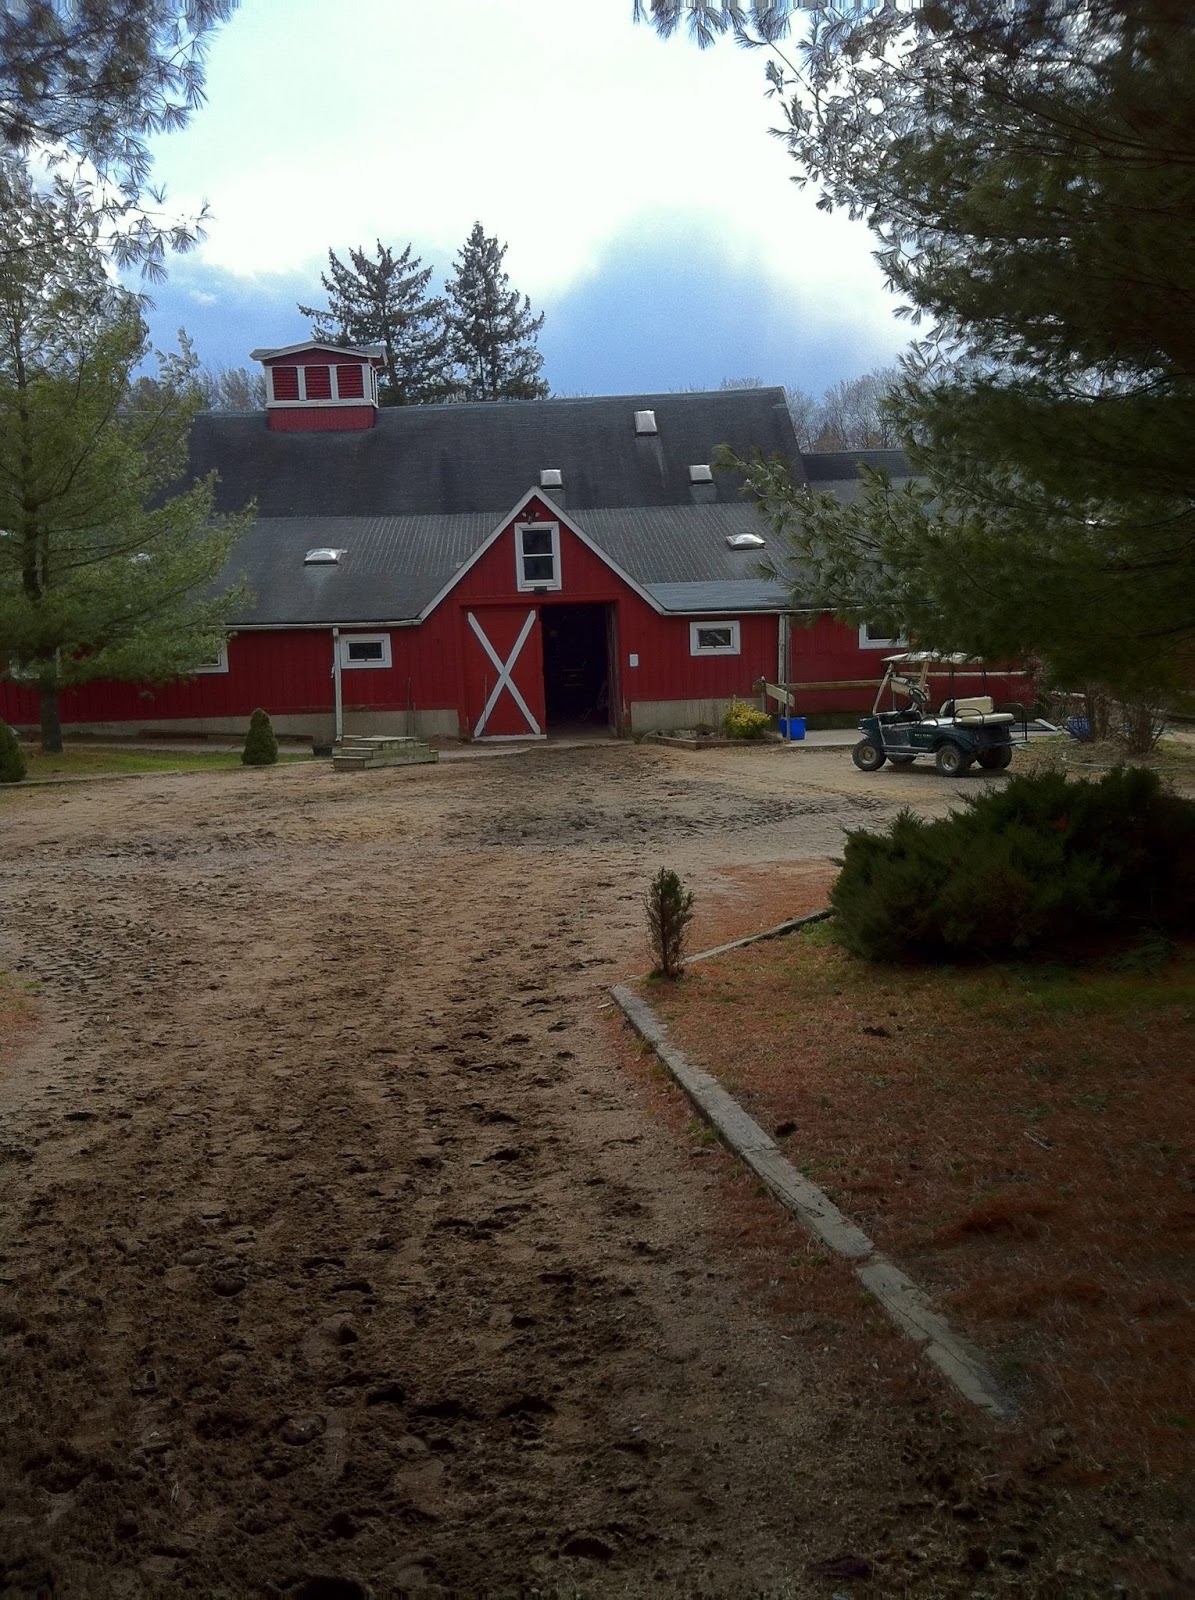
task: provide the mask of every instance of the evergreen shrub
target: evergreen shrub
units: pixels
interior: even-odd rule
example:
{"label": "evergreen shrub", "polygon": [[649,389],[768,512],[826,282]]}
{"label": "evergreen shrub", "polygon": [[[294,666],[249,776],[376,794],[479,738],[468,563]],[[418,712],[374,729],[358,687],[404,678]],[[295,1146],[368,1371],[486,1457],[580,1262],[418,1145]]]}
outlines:
{"label": "evergreen shrub", "polygon": [[278,745],[268,713],[259,708],[252,715],[241,759],[244,765],[265,765],[277,763],[278,758]]}
{"label": "evergreen shrub", "polygon": [[656,972],[672,980],[683,974],[683,957],[687,926],[692,916],[693,892],[686,890],[677,872],[661,867],[651,883],[645,901],[651,947],[656,961]]}
{"label": "evergreen shrub", "polygon": [[734,739],[761,739],[771,726],[771,718],[765,713],[741,701],[733,701],[725,712],[722,721],[722,731],[726,737]]}
{"label": "evergreen shrub", "polygon": [[17,783],[25,778],[27,769],[24,757],[15,734],[4,721],[0,721],[0,783]]}
{"label": "evergreen shrub", "polygon": [[886,834],[848,833],[842,870],[831,897],[839,938],[852,953],[874,961],[1008,955],[1067,943],[1089,933],[1127,925],[1177,933],[1195,931],[1195,803],[1165,791],[1155,772],[1122,766],[1096,782],[1068,781],[1062,773],[1046,771],[1012,779],[1006,786],[966,800],[966,809],[940,821],[924,822],[903,810]]}

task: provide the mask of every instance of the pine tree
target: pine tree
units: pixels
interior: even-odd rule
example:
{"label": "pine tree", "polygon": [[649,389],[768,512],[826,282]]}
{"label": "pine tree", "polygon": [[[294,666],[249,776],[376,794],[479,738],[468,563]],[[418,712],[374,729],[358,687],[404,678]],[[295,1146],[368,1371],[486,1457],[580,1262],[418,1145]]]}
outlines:
{"label": "pine tree", "polygon": [[551,389],[541,376],[543,362],[535,343],[545,315],[532,316],[529,298],[509,288],[509,278],[501,268],[507,247],[484,233],[481,222],[476,222],[460,252],[446,287],[449,352],[457,368],[458,398],[473,401],[545,398]]}
{"label": "pine tree", "polygon": [[921,480],[898,490],[878,477],[846,508],[757,463],[751,474],[763,511],[793,538],[792,576],[803,607],[831,606],[878,624],[901,625],[920,643],[997,655],[1034,654],[1064,686],[1103,682],[1123,697],[1156,697],[1195,681],[1195,471],[1195,5],[1186,0],[926,0],[918,5],[830,2],[732,5],[729,0],[638,0],[636,10],[666,35],[687,18],[701,41],[726,30],[775,38],[792,22],[802,37],[768,67],[771,89],[786,107],[785,137],[801,176],[820,185],[823,203],[869,221],[889,283],[932,331],[907,357],[886,405]]}
{"label": "pine tree", "polygon": [[[236,10],[236,0],[40,0],[36,3],[0,4],[0,151],[49,154],[50,186],[61,198],[102,219],[106,252],[118,266],[137,264],[150,279],[163,278],[165,254],[189,249],[201,236],[207,205],[190,219],[163,220],[163,193],[149,185],[152,136],[181,127],[203,102],[205,55],[212,32]],[[15,245],[7,229],[0,229],[0,258]],[[73,170],[62,163],[64,153],[79,159]]]}
{"label": "pine tree", "polygon": [[248,765],[264,765],[275,764],[278,759],[278,743],[268,714],[260,708],[253,712],[242,753],[242,763]]}
{"label": "pine tree", "polygon": [[645,899],[650,945],[660,974],[670,979],[682,977],[684,968],[684,951],[687,927],[692,918],[693,891],[687,890],[676,871],[661,867],[651,882]]}
{"label": "pine tree", "polygon": [[185,467],[190,423],[199,404],[193,352],[161,357],[156,381],[139,385],[133,377],[149,352],[138,300],[114,283],[96,243],[100,219],[54,193],[38,195],[20,162],[0,159],[0,203],[10,249],[0,256],[0,663],[0,672],[35,687],[40,701],[43,749],[61,750],[60,690],[95,678],[150,683],[184,676],[221,646],[235,593],[211,593],[238,530],[237,521],[213,517],[210,481],[170,495]]}
{"label": "pine tree", "polygon": [[320,275],[330,303],[326,310],[300,305],[300,313],[313,319],[313,336],[346,348],[377,343],[383,347],[383,367],[379,377],[379,400],[384,406],[427,403],[445,399],[450,392],[443,298],[425,296],[433,269],[423,268],[419,257],[412,257],[410,244],[398,255],[378,241],[376,261],[360,249],[349,250],[348,265],[329,250],[329,273]]}

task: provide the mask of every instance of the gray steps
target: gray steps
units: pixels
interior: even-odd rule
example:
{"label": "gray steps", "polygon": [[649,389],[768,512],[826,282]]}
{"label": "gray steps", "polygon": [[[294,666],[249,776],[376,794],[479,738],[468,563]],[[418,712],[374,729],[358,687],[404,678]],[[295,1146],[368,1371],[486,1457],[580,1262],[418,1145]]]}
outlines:
{"label": "gray steps", "polygon": [[427,743],[414,737],[394,736],[365,736],[356,735],[346,737],[334,752],[332,759],[333,769],[339,771],[356,771],[388,766],[428,763],[438,761],[438,752]]}

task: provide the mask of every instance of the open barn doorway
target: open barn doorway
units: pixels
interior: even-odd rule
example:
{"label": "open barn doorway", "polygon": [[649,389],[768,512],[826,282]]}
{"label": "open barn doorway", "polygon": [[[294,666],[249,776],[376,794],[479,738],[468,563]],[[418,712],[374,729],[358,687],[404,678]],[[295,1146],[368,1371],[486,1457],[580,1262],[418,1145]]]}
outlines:
{"label": "open barn doorway", "polygon": [[612,726],[610,683],[610,607],[601,603],[545,605],[540,612],[543,654],[547,732],[551,735],[608,732]]}

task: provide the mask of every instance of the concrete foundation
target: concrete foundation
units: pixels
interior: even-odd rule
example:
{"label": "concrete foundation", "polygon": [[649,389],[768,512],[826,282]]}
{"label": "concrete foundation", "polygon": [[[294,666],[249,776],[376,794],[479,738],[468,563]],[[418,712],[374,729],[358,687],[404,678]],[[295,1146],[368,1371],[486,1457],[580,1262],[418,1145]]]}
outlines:
{"label": "concrete foundation", "polygon": [[723,714],[732,702],[730,698],[720,699],[676,700],[632,702],[630,706],[631,732],[635,735],[651,732],[665,732],[682,728],[720,729]]}
{"label": "concrete foundation", "polygon": [[[248,716],[181,719],[142,719],[134,721],[63,723],[64,736],[94,736],[102,738],[122,738],[186,736],[241,740],[248,730]],[[344,710],[344,734],[409,735],[424,738],[459,738],[459,723],[456,710],[372,711]],[[276,735],[287,738],[310,739],[315,745],[331,745],[335,738],[335,715],[331,712],[273,715],[270,721]],[[37,733],[37,724],[17,724],[17,732]]]}

